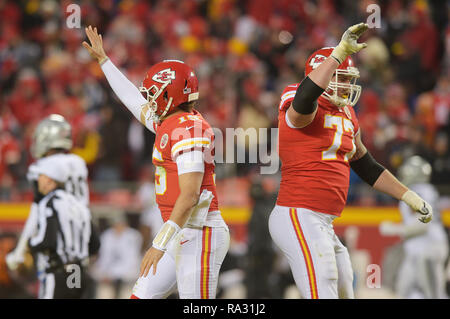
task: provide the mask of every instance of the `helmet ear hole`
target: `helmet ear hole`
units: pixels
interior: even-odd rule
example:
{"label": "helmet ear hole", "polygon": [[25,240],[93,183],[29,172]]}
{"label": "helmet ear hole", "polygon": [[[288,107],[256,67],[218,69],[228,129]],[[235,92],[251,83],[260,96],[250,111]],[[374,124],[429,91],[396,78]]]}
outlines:
{"label": "helmet ear hole", "polygon": [[168,99],[168,94],[166,90],[163,95],[164,100],[167,102],[169,98]]}

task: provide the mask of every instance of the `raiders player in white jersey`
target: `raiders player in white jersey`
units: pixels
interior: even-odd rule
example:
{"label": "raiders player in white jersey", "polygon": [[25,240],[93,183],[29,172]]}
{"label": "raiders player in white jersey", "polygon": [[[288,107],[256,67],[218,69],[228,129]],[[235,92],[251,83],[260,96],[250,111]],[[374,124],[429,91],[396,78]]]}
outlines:
{"label": "raiders player in white jersey", "polygon": [[445,275],[445,264],[448,254],[448,240],[442,223],[438,205],[439,197],[438,191],[430,182],[432,169],[431,165],[418,155],[407,159],[399,169],[399,179],[425,200],[433,207],[434,217],[430,223],[425,224],[418,221],[413,211],[405,203],[400,202],[399,207],[402,217],[402,224],[387,222],[380,223],[380,233],[386,236],[395,235],[402,237],[405,256],[399,269],[395,286],[396,293],[402,298],[410,298],[419,297],[427,299],[440,299],[447,298],[445,291],[446,280]]}
{"label": "raiders player in white jersey", "polygon": [[58,114],[51,114],[40,122],[37,126],[34,133],[31,149],[32,156],[38,161],[30,165],[27,175],[27,179],[32,185],[34,193],[34,199],[31,207],[30,212],[16,247],[6,258],[7,264],[11,270],[15,270],[23,262],[27,247],[27,242],[35,230],[37,222],[37,218],[36,214],[37,204],[41,198],[37,189],[38,174],[36,170],[40,160],[51,156],[56,158],[66,168],[67,174],[67,179],[65,183],[65,189],[79,200],[79,202],[88,207],[89,203],[88,172],[86,164],[82,158],[74,154],[67,153],[72,147],[71,127],[64,117]]}

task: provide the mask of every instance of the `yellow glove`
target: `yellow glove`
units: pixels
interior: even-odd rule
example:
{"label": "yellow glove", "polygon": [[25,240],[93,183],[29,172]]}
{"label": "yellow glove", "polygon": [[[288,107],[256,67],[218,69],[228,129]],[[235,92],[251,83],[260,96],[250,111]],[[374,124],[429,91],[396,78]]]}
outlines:
{"label": "yellow glove", "polygon": [[432,220],[433,212],[431,205],[430,205],[425,201],[416,193],[410,190],[409,190],[402,196],[401,200],[403,201],[411,207],[411,209],[420,214],[422,215],[417,219],[423,223],[427,223],[431,221]]}
{"label": "yellow glove", "polygon": [[331,56],[337,60],[340,64],[350,55],[358,52],[364,48],[367,47],[367,43],[358,43],[357,41],[360,36],[368,29],[368,24],[364,23],[359,23],[348,28],[343,35],[339,44],[335,48],[331,54]]}

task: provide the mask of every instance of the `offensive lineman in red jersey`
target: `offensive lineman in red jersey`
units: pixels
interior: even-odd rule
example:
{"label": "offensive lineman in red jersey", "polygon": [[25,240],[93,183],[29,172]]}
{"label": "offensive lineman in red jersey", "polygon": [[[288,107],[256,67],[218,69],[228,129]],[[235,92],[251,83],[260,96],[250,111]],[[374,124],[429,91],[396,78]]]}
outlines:
{"label": "offensive lineman in red jersey", "polygon": [[214,177],[214,135],[210,126],[194,107],[199,96],[197,77],[191,68],[181,61],[167,60],[156,64],[150,68],[139,90],[118,70],[105,54],[101,37],[95,28],[87,27],[86,32],[91,44],[84,41],[83,45],[93,57],[97,59],[111,87],[122,102],[140,122],[156,135],[153,153],[153,163],[155,167],[155,187],[156,199],[164,223],[153,241],[153,245],[144,256],[141,266],[140,277],[137,281],[131,298],[166,298],[178,288],[179,298],[200,299],[215,298],[219,271],[229,246],[229,232],[219,210]]}
{"label": "offensive lineman in red jersey", "polygon": [[306,62],[305,77],[301,83],[287,86],[282,94],[279,109],[279,154],[282,164],[281,170],[282,176],[278,198],[269,220],[269,229],[272,238],[287,257],[297,286],[303,298],[353,298],[354,294],[352,285],[353,273],[349,255],[347,250],[335,235],[332,224],[333,220],[340,215],[344,207],[348,193],[350,167],[367,183],[376,189],[405,202],[417,213],[420,221],[427,223],[432,219],[432,210],[431,206],[401,183],[387,170],[374,160],[361,141],[361,131],[353,108],[359,97],[362,88],[354,83],[360,74],[349,55],[366,48],[366,44],[356,42],[362,33],[367,30],[368,24],[361,23],[351,27],[344,33],[340,42],[335,48],[323,48],[313,53]]}

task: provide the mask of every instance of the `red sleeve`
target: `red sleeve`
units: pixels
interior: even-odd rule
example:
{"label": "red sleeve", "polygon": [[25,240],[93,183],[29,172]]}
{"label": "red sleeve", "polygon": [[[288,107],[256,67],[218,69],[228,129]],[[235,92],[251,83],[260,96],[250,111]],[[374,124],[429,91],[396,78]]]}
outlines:
{"label": "red sleeve", "polygon": [[299,83],[295,84],[289,85],[283,90],[280,101],[279,106],[279,111],[286,111],[291,104],[295,96]]}

